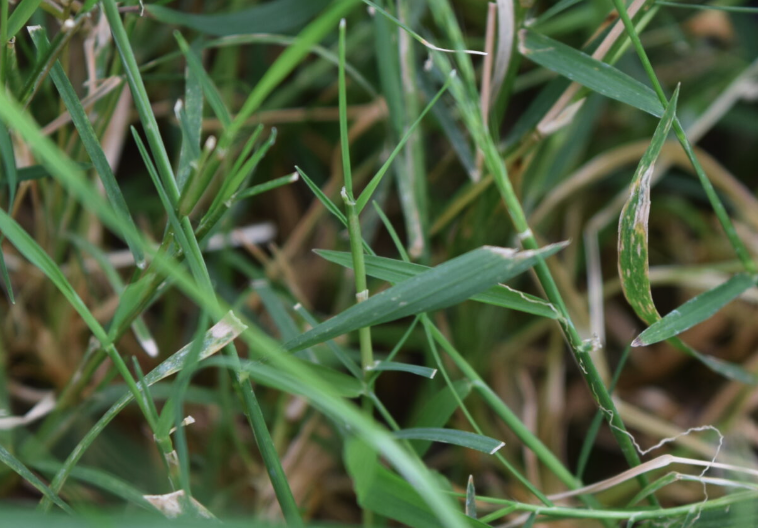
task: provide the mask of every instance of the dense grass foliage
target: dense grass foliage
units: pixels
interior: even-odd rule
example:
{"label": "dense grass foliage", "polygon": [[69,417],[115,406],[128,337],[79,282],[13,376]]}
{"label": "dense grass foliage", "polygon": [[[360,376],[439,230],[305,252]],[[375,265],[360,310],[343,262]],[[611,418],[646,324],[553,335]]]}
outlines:
{"label": "dense grass foliage", "polygon": [[758,521],[757,399],[758,163],[758,21],[758,10],[739,0],[697,5],[649,0],[472,1],[442,0],[0,1],[0,526],[325,525],[404,526],[754,526]]}

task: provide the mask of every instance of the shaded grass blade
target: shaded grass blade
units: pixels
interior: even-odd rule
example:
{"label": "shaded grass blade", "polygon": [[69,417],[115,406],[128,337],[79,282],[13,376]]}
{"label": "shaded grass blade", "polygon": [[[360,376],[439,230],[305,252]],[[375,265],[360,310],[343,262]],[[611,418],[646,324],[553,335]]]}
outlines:
{"label": "shaded grass blade", "polygon": [[416,440],[422,440],[457,445],[492,455],[505,445],[502,441],[474,433],[452,429],[438,428],[415,428],[393,432],[394,436],[401,439]]}
{"label": "shaded grass blade", "polygon": [[553,254],[563,248],[566,244],[554,244],[538,250],[521,252],[510,249],[486,246],[467,253],[409,279],[344,311],[340,314],[285,344],[285,349],[298,350],[354,330],[387,322],[407,316],[452,306],[530,268],[541,259]]}
{"label": "shaded grass blade", "polygon": [[[492,287],[484,292],[473,296],[469,299],[481,302],[545,317],[552,319],[558,319],[558,314],[555,308],[549,303],[537,297],[515,290],[503,285],[498,285]],[[382,257],[367,255],[365,261],[367,274],[376,278],[394,283],[399,283],[430,269],[428,266]],[[326,250],[313,250],[320,256],[329,261],[352,269],[352,261],[349,253]]]}
{"label": "shaded grass blade", "polygon": [[526,57],[538,64],[585,86],[605,96],[630,105],[658,117],[663,115],[663,106],[652,89],[606,63],[599,61],[580,51],[550,38],[530,30],[520,30],[519,35],[519,50]]}
{"label": "shaded grass blade", "polygon": [[291,31],[300,27],[317,14],[328,4],[330,0],[277,0],[234,12],[217,14],[192,14],[155,4],[146,5],[145,9],[158,20],[165,23],[185,26],[206,34],[218,36],[224,36],[255,33],[275,33]]}
{"label": "shaded grass blade", "polygon": [[73,510],[64,502],[46,485],[21,462],[15,457],[4,447],[0,444],[0,461],[6,465],[35,488],[47,498],[69,514],[74,514]]}
{"label": "shaded grass blade", "polygon": [[[70,81],[66,75],[59,61],[55,61],[50,72],[51,77],[67,109],[83,143],[84,147],[92,162],[102,182],[107,196],[122,222],[128,223],[132,230],[137,229],[117,181],[88,117]],[[130,228],[123,231],[124,237],[134,257],[137,267],[142,268],[146,265],[144,253],[130,234]],[[35,45],[41,52],[48,49],[50,45],[45,30],[39,27],[29,29],[30,34]]]}
{"label": "shaded grass blade", "polygon": [[748,289],[755,286],[755,280],[746,274],[737,274],[726,282],[712,289],[697,296],[654,323],[633,341],[632,346],[647,346],[673,337],[709,318],[717,312],[725,305],[736,298]]}
{"label": "shaded grass blade", "polygon": [[423,366],[397,362],[387,361],[378,361],[368,370],[373,371],[389,371],[404,372],[413,374],[430,379],[434,378],[437,372],[437,369]]}

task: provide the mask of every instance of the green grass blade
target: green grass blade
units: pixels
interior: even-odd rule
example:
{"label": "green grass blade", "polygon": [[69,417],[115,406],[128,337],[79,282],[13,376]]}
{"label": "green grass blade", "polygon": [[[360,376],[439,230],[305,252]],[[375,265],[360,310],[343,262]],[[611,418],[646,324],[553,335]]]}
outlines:
{"label": "green grass blade", "polygon": [[189,67],[185,67],[185,78],[184,99],[181,103],[177,101],[174,110],[177,115],[182,133],[182,139],[176,176],[178,189],[182,191],[191,173],[193,166],[200,156],[204,102],[201,81]]}
{"label": "green grass blade", "polygon": [[411,440],[422,440],[457,445],[492,455],[506,444],[502,441],[474,433],[452,429],[438,428],[416,428],[397,431],[393,433],[397,438]]}
{"label": "green grass blade", "polygon": [[12,218],[4,211],[0,210],[0,230],[13,244],[23,256],[48,277],[82,318],[98,340],[105,346],[109,343],[106,333],[87,307],[81,298],[63,274],[58,266],[30,235]]}
{"label": "green grass blade", "polygon": [[22,478],[39,491],[52,502],[68,513],[74,514],[74,511],[64,502],[55,493],[4,447],[0,444],[0,461],[6,465],[15,472]]}
{"label": "green grass blade", "polygon": [[296,172],[287,176],[276,178],[268,182],[256,185],[245,190],[237,193],[234,197],[235,202],[261,194],[295,182],[299,180],[299,174]]}
{"label": "green grass blade", "polygon": [[8,20],[8,26],[7,33],[8,37],[12,37],[18,34],[29,20],[42,2],[42,0],[23,0],[15,7]]}
{"label": "green grass blade", "polygon": [[174,208],[179,200],[179,191],[165,145],[161,137],[156,119],[151,106],[139,68],[115,0],[102,0],[102,8],[112,32],[114,40],[123,64],[130,90],[142,124],[161,179],[164,187]]}
{"label": "green grass blade", "polygon": [[387,371],[404,372],[413,374],[430,379],[434,379],[438,369],[423,366],[397,362],[389,361],[378,361],[368,370],[373,371]]}
{"label": "green grass blade", "polygon": [[632,346],[645,346],[659,342],[675,336],[711,317],[725,305],[736,298],[748,289],[755,286],[755,280],[746,274],[738,274],[722,284],[697,296],[668,314],[645,330],[633,341]]}
{"label": "green grass blade", "polygon": [[476,499],[476,495],[474,482],[473,475],[470,475],[467,485],[466,491],[465,510],[465,514],[469,517],[475,519],[477,518]]}
{"label": "green grass blade", "polygon": [[372,326],[416,314],[452,306],[530,268],[539,260],[555,253],[563,248],[566,244],[554,244],[538,250],[521,252],[515,250],[486,246],[465,254],[415,276],[354,306],[286,344],[285,348],[297,350],[319,343],[336,336],[367,326]]}
{"label": "green grass blade", "polygon": [[314,16],[322,11],[330,0],[276,0],[266,3],[229,13],[211,14],[193,14],[178,10],[168,8],[154,3],[145,6],[147,12],[160,21],[169,24],[181,25],[209,35],[222,36],[256,33],[271,33],[288,32],[299,28]]}
{"label": "green grass blade", "polygon": [[218,90],[208,74],[203,67],[200,59],[180,33],[177,30],[174,34],[179,46],[187,61],[188,66],[197,79],[199,80],[206,98],[209,104],[225,129],[231,123],[232,119],[231,114],[224,103]]}
{"label": "green grass blade", "polygon": [[[460,402],[465,401],[472,391],[472,382],[466,379],[455,381],[451,386],[446,386],[426,400],[424,405],[410,422],[414,428],[437,428],[445,426],[458,408]],[[417,454],[422,457],[431,446],[432,441],[410,441],[411,445]]]}
{"label": "green grass blade", "polygon": [[[518,291],[503,285],[497,285],[480,294],[475,295],[470,298],[472,300],[553,319],[558,319],[558,313],[551,304],[535,296]],[[367,275],[393,283],[399,283],[430,269],[428,266],[381,257],[367,255],[365,259]],[[352,269],[352,260],[349,253],[326,250],[314,250],[316,254],[329,261]]]}
{"label": "green grass blade", "polygon": [[[67,109],[83,143],[84,147],[92,162],[102,182],[107,196],[122,221],[128,224],[132,228],[123,231],[123,235],[134,257],[137,267],[141,268],[145,267],[145,260],[144,253],[130,234],[130,230],[136,230],[136,226],[130,212],[114,174],[87,115],[72,85],[59,61],[56,61],[51,68],[50,75]],[[49,49],[50,44],[44,29],[40,27],[30,28],[30,34],[35,45],[41,52]]]}
{"label": "green grass blade", "polygon": [[[8,211],[11,211],[15,200],[16,189],[18,182],[18,174],[12,142],[8,130],[4,124],[0,122],[0,157],[2,157],[3,173],[8,185]],[[12,285],[2,250],[2,243],[5,237],[0,234],[0,275],[8,293],[8,298],[11,304],[15,304],[15,300]]]}
{"label": "green grass blade", "polygon": [[[51,484],[51,489],[59,492],[73,469],[86,451],[105,428],[135,397],[130,391],[115,403],[86,434],[64,462]],[[220,350],[235,339],[246,328],[233,313],[230,312],[204,335],[198,359],[202,361]],[[145,385],[150,386],[182,370],[186,364],[194,343],[190,343],[161,363],[144,377]]]}
{"label": "green grass blade", "polygon": [[299,167],[295,166],[295,168],[304,181],[313,193],[325,207],[328,211],[338,218],[343,225],[347,227],[347,219],[344,214]]}
{"label": "green grass blade", "polygon": [[396,157],[404,147],[424,117],[448,88],[450,83],[449,79],[432,99],[412,125],[408,128],[405,134],[378,172],[369,182],[356,200],[356,209],[359,214],[368,202],[387,171]]}
{"label": "green grass blade", "polygon": [[733,13],[754,14],[758,13],[758,8],[753,7],[735,6],[726,6],[706,4],[695,4],[680,2],[673,2],[658,0],[654,2],[656,5],[679,8],[702,10],[715,10]]}
{"label": "green grass blade", "polygon": [[649,325],[660,318],[653,302],[649,277],[648,252],[648,219],[650,204],[650,182],[656,161],[672,126],[676,110],[677,92],[671,101],[654,134],[650,145],[640,161],[632,180],[630,197],[622,209],[619,222],[618,234],[619,274],[623,291],[630,305],[641,319]]}
{"label": "green grass blade", "polygon": [[605,96],[632,106],[658,117],[663,115],[663,106],[652,89],[606,63],[599,61],[580,51],[550,38],[530,30],[520,30],[519,35],[519,49],[523,55],[538,64],[585,86]]}

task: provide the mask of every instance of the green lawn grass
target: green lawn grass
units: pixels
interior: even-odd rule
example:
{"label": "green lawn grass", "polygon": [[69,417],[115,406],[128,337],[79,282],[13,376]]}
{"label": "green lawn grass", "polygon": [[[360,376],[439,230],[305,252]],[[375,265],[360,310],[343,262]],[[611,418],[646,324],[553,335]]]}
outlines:
{"label": "green lawn grass", "polygon": [[453,0],[81,1],[0,0],[0,401],[0,526],[284,525],[291,526],[753,526],[758,516],[755,420],[758,217],[755,89],[758,83],[757,11],[747,3],[691,4],[637,0],[562,0],[557,3]]}

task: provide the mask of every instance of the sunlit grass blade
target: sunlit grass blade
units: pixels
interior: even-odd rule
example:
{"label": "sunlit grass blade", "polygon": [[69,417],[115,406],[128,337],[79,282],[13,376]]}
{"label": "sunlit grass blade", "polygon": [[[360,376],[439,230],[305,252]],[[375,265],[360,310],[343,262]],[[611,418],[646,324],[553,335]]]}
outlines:
{"label": "sunlit grass blade", "polygon": [[398,438],[412,440],[423,440],[451,444],[472,449],[488,454],[492,455],[505,445],[502,441],[474,433],[452,429],[438,428],[415,428],[413,429],[404,429],[393,434]]}
{"label": "sunlit grass blade", "polygon": [[68,513],[74,514],[74,511],[54,492],[35,475],[22,463],[7,450],[4,446],[0,445],[0,461],[15,472],[48,499],[55,504]]}
{"label": "sunlit grass blade", "polygon": [[434,379],[438,369],[417,365],[388,361],[378,361],[368,370],[373,371],[387,371],[406,372],[430,379]]}
{"label": "sunlit grass blade", "polygon": [[[108,198],[123,222],[127,223],[135,231],[136,226],[130,212],[114,174],[87,115],[72,85],[60,63],[56,60],[50,71],[50,75],[65,105],[78,132],[86,151],[99,175]],[[145,260],[144,253],[130,234],[131,229],[126,229],[124,233],[124,237],[134,257],[137,267],[141,268],[145,266]],[[30,34],[35,45],[39,50],[44,51],[48,49],[50,45],[45,30],[39,26],[29,30]]]}
{"label": "sunlit grass blade", "polygon": [[[473,300],[553,319],[558,319],[558,312],[551,304],[535,296],[518,291],[503,285],[498,285],[492,287],[484,292],[470,297]],[[367,275],[393,283],[399,283],[430,269],[428,266],[381,257],[367,255],[365,258]],[[314,250],[315,253],[329,261],[352,269],[352,261],[349,253],[326,250]]]}
{"label": "sunlit grass blade", "polygon": [[717,312],[725,305],[733,300],[750,288],[755,286],[755,279],[745,274],[738,274],[719,286],[697,296],[652,324],[649,328],[644,331],[632,342],[632,346],[647,346],[673,337],[709,318]]}
{"label": "sunlit grass blade", "polygon": [[436,310],[454,305],[467,299],[530,268],[541,259],[553,254],[563,248],[566,244],[554,244],[538,250],[521,252],[511,249],[492,247],[483,247],[465,254],[415,276],[354,306],[284,345],[288,349],[297,350],[319,343],[336,336],[367,326],[372,326],[411,315]]}
{"label": "sunlit grass blade", "polygon": [[663,114],[663,106],[652,89],[617,69],[582,52],[550,38],[530,30],[520,30],[519,35],[519,49],[524,56],[542,66],[556,72],[605,96],[632,106],[658,117]]}
{"label": "sunlit grass blade", "polygon": [[188,66],[199,80],[206,98],[209,104],[225,129],[231,123],[232,119],[231,114],[224,103],[218,90],[208,74],[203,67],[199,58],[180,33],[177,30],[174,35],[187,61]]}

